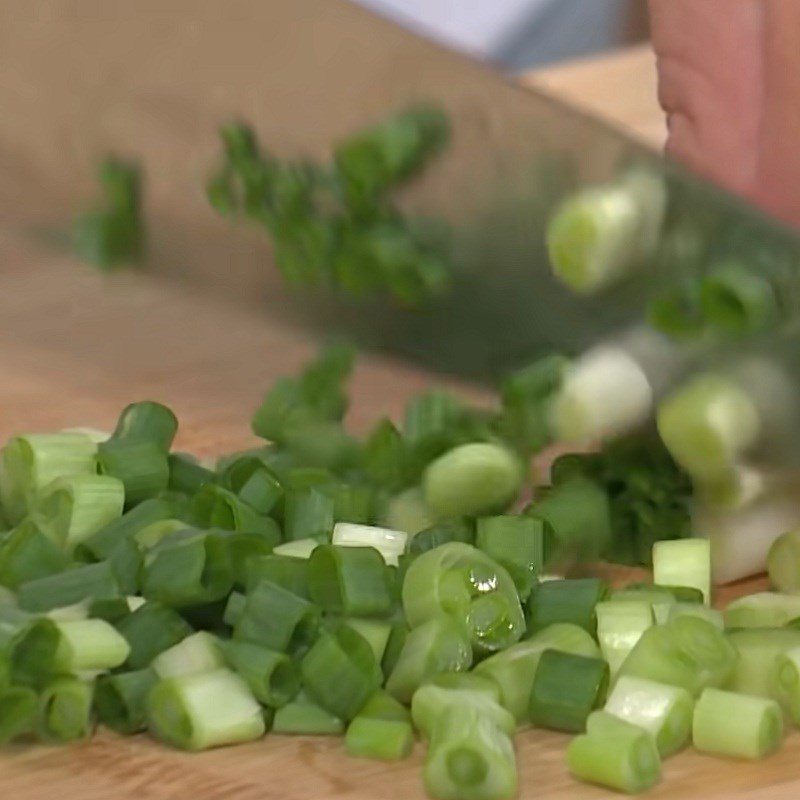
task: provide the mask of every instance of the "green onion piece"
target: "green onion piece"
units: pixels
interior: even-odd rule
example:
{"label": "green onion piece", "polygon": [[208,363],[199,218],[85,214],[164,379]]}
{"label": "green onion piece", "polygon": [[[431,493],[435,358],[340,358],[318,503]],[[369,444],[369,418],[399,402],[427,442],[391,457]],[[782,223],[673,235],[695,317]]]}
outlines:
{"label": "green onion piece", "polygon": [[770,592],[761,592],[739,598],[728,604],[724,611],[725,626],[730,629],[741,628],[755,628],[782,627],[800,616],[800,596]]}
{"label": "green onion piece", "polygon": [[121,592],[127,595],[132,595],[139,591],[140,576],[144,560],[142,553],[136,543],[131,540],[125,540],[119,544],[109,560],[111,568],[116,578]]}
{"label": "green onion piece", "polygon": [[114,520],[118,519],[122,514],[125,497],[125,491],[122,482],[113,477],[98,475],[76,475],[57,479],[42,490],[31,513],[41,530],[55,543],[70,552],[80,543]]}
{"label": "green onion piece", "polygon": [[438,617],[410,630],[396,663],[386,682],[386,690],[399,701],[407,704],[411,702],[414,692],[425,682],[438,673],[465,671],[469,669],[472,663],[472,651],[466,630],[453,619],[446,617]]}
{"label": "green onion piece", "polygon": [[316,638],[320,624],[320,611],[318,607],[276,584],[263,581],[248,593],[245,609],[234,628],[234,638],[254,642],[270,649],[281,652],[297,653],[308,647]]}
{"label": "green onion piece", "polygon": [[120,596],[122,592],[110,562],[104,561],[98,563],[75,567],[62,572],[23,583],[18,590],[19,607],[31,611],[43,611],[75,604],[85,599],[106,599]]}
{"label": "green onion piece", "polygon": [[265,733],[266,726],[261,708],[244,681],[234,673],[224,668],[209,672],[186,675],[161,681],[154,686],[147,698],[148,729],[156,736],[172,746],[188,750],[200,750],[258,739]]}
{"label": "green onion piece", "polygon": [[67,567],[68,558],[56,544],[40,530],[39,526],[32,519],[26,518],[0,543],[0,584],[15,589],[23,583],[52,575],[62,571]]}
{"label": "green onion piece", "polygon": [[230,627],[234,627],[241,617],[246,607],[246,595],[235,591],[228,596],[223,614],[223,622]]}
{"label": "green onion piece", "polygon": [[637,268],[654,253],[659,240],[666,207],[667,193],[661,176],[638,171],[632,172],[615,182],[585,189],[565,200],[547,224],[547,247],[553,274],[573,291],[588,294],[610,285]]}
{"label": "green onion piece", "polygon": [[514,581],[521,599],[525,600],[531,592],[536,578],[542,571],[544,566],[546,527],[542,520],[518,516],[497,516],[479,519],[477,523],[476,546],[497,562],[506,568]]}
{"label": "green onion piece", "polygon": [[61,646],[62,638],[57,623],[47,618],[32,618],[14,620],[6,614],[6,624],[16,629],[8,640],[7,649],[11,683],[39,688],[67,670],[61,660],[62,652]]}
{"label": "green onion piece", "polygon": [[597,605],[607,595],[608,587],[602,580],[594,578],[543,581],[534,587],[528,602],[528,633],[535,633],[555,623],[569,623],[581,626],[592,635],[596,634],[597,624],[595,609]]}
{"label": "green onion piece", "polygon": [[343,547],[370,547],[376,549],[381,555],[387,564],[397,566],[399,556],[405,552],[408,536],[404,532],[385,528],[344,522],[337,522],[333,529],[332,544]]}
{"label": "green onion piece", "polygon": [[393,627],[391,623],[383,620],[355,618],[351,617],[343,620],[343,623],[354,629],[358,633],[370,644],[376,659],[379,664],[382,662]]}
{"label": "green onion piece", "polygon": [[767,558],[767,567],[770,580],[776,590],[783,593],[791,593],[800,591],[800,530],[794,530],[783,534],[775,540],[769,550]]}
{"label": "green onion piece", "polygon": [[405,644],[409,631],[408,627],[404,619],[401,618],[392,625],[381,662],[381,668],[385,679],[387,679],[396,665]]}
{"label": "green onion piece", "polygon": [[146,726],[146,698],[158,679],[153,670],[146,668],[134,671],[102,676],[98,678],[95,688],[94,703],[99,721],[118,733],[129,735],[142,731]]}
{"label": "green onion piece", "polygon": [[412,628],[443,614],[449,615],[468,628],[473,647],[480,651],[491,652],[501,649],[518,640],[524,631],[524,617],[514,582],[506,570],[478,549],[462,543],[453,542],[426,552],[415,559],[406,573],[402,589],[402,600],[407,621]]}
{"label": "green onion piece", "polygon": [[407,758],[411,752],[414,740],[411,724],[405,721],[382,719],[359,715],[349,723],[345,737],[345,749],[349,756],[387,761],[397,761]]}
{"label": "green onion piece", "polygon": [[330,612],[350,616],[372,616],[385,614],[391,609],[392,601],[385,564],[379,551],[371,547],[342,547],[334,545],[321,545],[315,549],[310,558],[308,572],[310,594],[313,601]]}
{"label": "green onion piece", "polygon": [[791,708],[779,689],[775,667],[778,658],[784,653],[800,647],[800,630],[789,628],[749,628],[728,632],[727,638],[738,654],[736,665],[732,675],[722,688],[739,693],[774,699],[784,704],[789,712]]}
{"label": "green onion piece", "polygon": [[[52,609],[44,613],[46,617],[57,622],[70,621],[80,621],[88,619],[91,605],[93,601],[87,598],[77,603],[67,606]],[[119,600],[125,598],[115,598]]]}
{"label": "green onion piece", "polygon": [[670,604],[656,603],[652,605],[653,613],[656,624],[663,624],[680,616],[695,616],[705,620],[720,630],[724,630],[725,626],[723,613],[719,611],[700,604],[679,602]]}
{"label": "green onion piece", "polygon": [[[247,559],[245,570],[245,589],[249,592],[259,583],[263,580],[271,582],[304,599],[310,599],[308,584],[308,559],[277,554],[273,551],[271,555],[254,555]],[[318,542],[314,541],[314,547],[318,546]],[[298,543],[286,543],[294,545]]]}
{"label": "green onion piece", "polygon": [[274,733],[280,734],[317,735],[341,735],[346,731],[344,722],[310,700],[302,691],[294,700],[282,706],[275,711],[272,729]]}
{"label": "green onion piece", "polygon": [[178,643],[192,633],[192,629],[184,619],[174,610],[154,601],[148,601],[116,623],[116,627],[130,645],[131,650],[127,660],[127,666],[134,670],[139,670],[148,666],[157,655]]}
{"label": "green onion piece", "polygon": [[534,725],[560,731],[578,733],[584,731],[587,718],[591,712],[604,701],[609,681],[609,666],[604,660],[551,650],[547,650],[541,656],[535,674],[530,701],[530,720]]}
{"label": "green onion piece", "polygon": [[0,744],[5,744],[22,735],[32,732],[37,718],[38,699],[36,693],[30,688],[19,686],[0,687]]}
{"label": "green onion piece", "polygon": [[308,539],[326,540],[330,538],[334,525],[334,499],[328,494],[318,488],[288,491],[285,498],[284,527],[285,538],[289,541]]}
{"label": "green onion piece", "polygon": [[596,642],[586,630],[573,624],[557,623],[537,632],[530,638],[491,656],[478,664],[474,674],[493,679],[500,688],[502,705],[513,714],[518,723],[526,721],[529,713],[529,701],[537,668],[543,652],[552,649],[593,658],[601,655]]}
{"label": "green onion piece", "polygon": [[296,696],[300,688],[300,678],[295,665],[286,654],[273,651],[254,643],[236,640],[231,640],[223,643],[224,656],[230,667],[243,678],[258,701],[271,708],[279,708],[285,705]]}
{"label": "green onion piece", "polygon": [[182,520],[176,519],[163,519],[147,525],[133,535],[131,539],[140,550],[147,550],[154,547],[167,537],[176,532],[187,528],[187,523]]}
{"label": "green onion piece", "polygon": [[715,687],[724,686],[735,670],[737,655],[735,648],[728,642],[723,633],[706,621],[696,617],[681,616],[664,625],[654,626],[645,631],[619,670],[618,675],[631,675],[685,688],[695,697],[707,686]]}
{"label": "green onion piece", "polygon": [[454,706],[447,710],[435,725],[431,735],[423,773],[425,788],[430,797],[440,800],[509,800],[517,795],[517,772],[513,746],[508,736],[472,706]]}
{"label": "green onion piece", "polygon": [[333,499],[334,507],[334,518],[339,523],[349,523],[366,525],[372,522],[375,516],[378,497],[376,488],[365,483],[337,482],[319,488]]}
{"label": "green onion piece", "polygon": [[780,708],[774,700],[750,696],[708,687],[702,692],[695,706],[692,730],[694,747],[702,752],[718,755],[751,759],[761,758],[777,750],[780,745],[783,732],[783,720]]}
{"label": "green onion piece", "polygon": [[153,659],[150,666],[160,679],[174,678],[199,673],[210,672],[223,666],[225,662],[223,656],[220,641],[213,635],[205,631],[199,631],[192,634],[173,646],[164,650]]}
{"label": "green onion piece", "polygon": [[611,514],[607,493],[593,481],[582,478],[573,478],[549,489],[544,496],[536,500],[525,513],[549,523],[557,560],[577,558],[587,560],[598,557],[612,541]]}
{"label": "green onion piece", "polygon": [[223,472],[221,478],[224,485],[232,491],[244,502],[261,514],[270,514],[284,497],[284,488],[278,476],[260,458],[248,456],[237,459],[229,464]]}
{"label": "green onion piece", "polygon": [[172,534],[147,553],[142,574],[142,594],[148,599],[156,600],[170,606],[182,607],[215,601],[225,597],[231,590],[234,578],[233,566],[229,544],[223,537],[211,531],[200,531],[188,529]]}
{"label": "green onion piece", "polygon": [[761,423],[758,410],[750,396],[738,386],[726,378],[714,375],[706,375],[694,379],[660,404],[657,416],[658,431],[665,445],[675,460],[700,482],[713,484],[725,478],[741,457],[757,440]]}
{"label": "green onion piece", "polygon": [[631,794],[642,792],[656,785],[660,778],[660,759],[653,737],[644,729],[601,711],[596,711],[587,720],[588,733],[574,738],[567,749],[567,762],[570,773],[577,779]]}
{"label": "green onion piece", "polygon": [[207,484],[216,482],[217,478],[215,473],[198,462],[193,456],[182,453],[170,453],[167,458],[169,473],[168,486],[170,490],[188,495],[194,495]]}
{"label": "green onion piece", "polygon": [[[517,722],[513,715],[499,703],[499,691],[497,685],[491,680],[473,673],[445,673],[420,686],[413,694],[411,705],[411,714],[414,727],[429,739],[437,722],[450,708],[467,706],[474,707],[485,718],[511,738],[515,733]],[[453,679],[462,679],[460,683]],[[452,679],[445,681],[441,678]]]}
{"label": "green onion piece", "polygon": [[[647,603],[652,606],[659,605],[674,605],[677,601],[674,594],[668,588],[647,584],[638,584],[634,585],[630,585],[624,588],[614,590],[609,594],[608,599],[612,601],[626,601]],[[699,600],[702,602],[702,595]]]}
{"label": "green onion piece", "polygon": [[118,440],[141,440],[150,441],[158,445],[163,452],[168,452],[171,447],[178,428],[178,421],[174,414],[168,407],[153,401],[140,401],[128,405],[121,413],[111,438]]}
{"label": "green onion piece", "polygon": [[95,459],[97,445],[87,435],[72,433],[36,434],[12,438],[3,449],[0,464],[0,497],[5,515],[12,524],[18,523],[32,508],[42,490],[56,478],[77,475],[92,475],[96,472]]}
{"label": "green onion piece", "polygon": [[489,443],[471,443],[456,447],[441,456],[427,466],[423,475],[422,485],[425,502],[435,515],[442,517],[478,516],[503,511],[517,496],[521,487],[523,476],[522,466],[516,456],[504,447]]}
{"label": "green onion piece", "polygon": [[677,585],[695,588],[702,592],[704,602],[709,605],[711,596],[711,561],[710,542],[706,539],[691,539],[660,541],[653,544],[653,577],[655,583],[663,585]]}
{"label": "green onion piece", "polygon": [[384,690],[378,689],[373,694],[358,714],[359,717],[363,717],[377,719],[409,722],[412,718],[408,709]]}
{"label": "green onion piece", "polygon": [[415,537],[420,532],[429,528],[434,525],[436,521],[435,516],[426,503],[420,487],[412,487],[397,494],[390,499],[383,514],[381,521],[390,529],[404,532],[410,537]]}
{"label": "green onion piece", "polygon": [[332,632],[323,632],[302,659],[300,666],[304,687],[313,700],[329,712],[342,720],[349,721],[355,717],[382,682],[382,676],[371,647],[361,635],[347,626],[341,626]]}
{"label": "green onion piece", "polygon": [[777,697],[785,708],[787,708],[795,725],[800,725],[800,645],[796,645],[781,653],[775,658],[774,665],[775,688]]}
{"label": "green onion piece", "polygon": [[651,605],[645,601],[629,600],[610,600],[599,603],[596,608],[597,622],[597,635],[601,651],[609,665],[612,676],[616,675],[625,660],[646,630],[653,626],[653,614]]}
{"label": "green onion piece", "polygon": [[280,540],[279,530],[275,521],[258,513],[231,492],[215,484],[206,484],[192,499],[189,510],[190,517],[195,525],[201,528],[219,528],[225,530],[248,533],[261,533],[270,538],[276,545]]}
{"label": "green onion piece", "polygon": [[685,689],[631,676],[622,676],[617,680],[603,709],[607,712],[647,731],[653,736],[661,758],[665,758],[680,750],[684,746],[691,735],[694,700]]}
{"label": "green onion piece", "polygon": [[762,330],[774,320],[778,312],[775,293],[771,284],[764,276],[738,262],[734,261],[719,265],[702,279],[700,286],[700,303],[705,321],[716,329],[735,334],[744,334]]}
{"label": "green onion piece", "polygon": [[109,623],[99,619],[86,619],[70,621],[58,622],[57,626],[61,637],[57,658],[66,670],[73,674],[86,671],[108,670],[121,666],[127,659],[130,653],[130,646],[124,637]]}
{"label": "green onion piece", "polygon": [[137,533],[154,523],[182,516],[186,502],[175,496],[148,499],[136,506],[80,544],[76,549],[76,554],[82,557],[86,555],[88,560],[103,560],[109,557],[123,540],[134,538]]}
{"label": "green onion piece", "polygon": [[117,478],[124,486],[126,506],[132,507],[166,489],[169,482],[169,466],[166,452],[154,441],[143,439],[118,439],[114,437],[98,445],[97,461],[99,474]]}
{"label": "green onion piece", "polygon": [[7,677],[6,673],[8,665],[4,657],[6,649],[13,640],[29,626],[35,622],[35,615],[18,608],[12,594],[11,598],[3,597],[3,601],[0,605],[0,686],[4,683],[3,676]]}
{"label": "green onion piece", "polygon": [[308,560],[313,552],[321,543],[320,539],[309,538],[305,539],[300,539],[286,542],[273,548],[274,555],[296,559]]}
{"label": "green onion piece", "polygon": [[469,544],[475,544],[475,531],[473,525],[464,520],[453,520],[440,522],[422,530],[411,537],[408,543],[408,552],[417,555],[453,541]]}
{"label": "green onion piece", "polygon": [[55,742],[67,742],[86,738],[92,733],[92,713],[93,690],[91,685],[72,677],[63,677],[57,679],[44,688],[40,694],[37,724],[37,733],[43,740]]}
{"label": "green onion piece", "polygon": [[368,477],[376,484],[393,491],[401,489],[405,484],[409,476],[409,456],[402,435],[389,419],[383,419],[377,423],[368,436],[363,446],[362,459],[364,469]]}
{"label": "green onion piece", "polygon": [[702,604],[704,601],[704,595],[702,590],[691,586],[684,586],[660,584],[652,587],[657,590],[667,590],[679,604]]}

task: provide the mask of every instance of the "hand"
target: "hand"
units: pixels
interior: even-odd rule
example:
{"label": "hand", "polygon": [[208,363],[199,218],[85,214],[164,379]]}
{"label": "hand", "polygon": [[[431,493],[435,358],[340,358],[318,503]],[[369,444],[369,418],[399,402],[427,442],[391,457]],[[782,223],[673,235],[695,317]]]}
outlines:
{"label": "hand", "polygon": [[780,217],[800,227],[800,2],[796,0],[649,0],[653,40],[658,58],[660,100],[669,118],[668,152],[697,171],[753,201]]}

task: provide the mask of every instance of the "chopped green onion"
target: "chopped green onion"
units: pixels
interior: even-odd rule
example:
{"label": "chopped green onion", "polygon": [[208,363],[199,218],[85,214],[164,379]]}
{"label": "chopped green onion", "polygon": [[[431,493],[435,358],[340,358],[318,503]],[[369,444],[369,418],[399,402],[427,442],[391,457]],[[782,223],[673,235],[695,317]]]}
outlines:
{"label": "chopped green onion", "polygon": [[407,639],[409,630],[404,619],[400,618],[399,620],[393,623],[387,641],[381,661],[381,668],[385,679],[387,679],[395,667]]}
{"label": "chopped green onion", "polygon": [[646,730],[653,736],[661,757],[665,758],[681,749],[690,737],[692,726],[693,698],[685,689],[631,676],[622,676],[616,681],[603,710],[623,720]]}
{"label": "chopped green onion", "polygon": [[92,733],[92,708],[93,690],[91,685],[72,677],[63,677],[57,679],[44,688],[39,697],[39,707],[37,723],[37,732],[42,739],[55,742],[66,742],[86,738]]}
{"label": "chopped green onion", "polygon": [[223,617],[223,622],[230,627],[234,627],[238,622],[245,610],[247,600],[245,594],[234,591],[229,596],[226,602]]}
{"label": "chopped green onion", "polygon": [[330,495],[318,488],[309,488],[302,490],[292,490],[287,492],[285,500],[284,525],[285,538],[289,541],[308,539],[329,540],[334,526],[335,508],[335,501]]}
{"label": "chopped green onion", "polygon": [[406,483],[409,471],[409,458],[402,435],[389,419],[383,419],[376,424],[367,438],[363,446],[362,458],[365,471],[371,480],[377,484],[391,490],[398,490]]}
{"label": "chopped green onion", "polygon": [[472,664],[472,652],[467,633],[458,623],[448,617],[437,617],[411,630],[408,634],[396,663],[386,682],[386,690],[402,703],[410,703],[414,693],[424,682],[441,672],[455,672],[468,670]]}
{"label": "chopped green onion", "polygon": [[744,694],[775,699],[785,704],[786,700],[779,690],[775,668],[778,658],[784,653],[800,647],[800,630],[789,628],[770,628],[766,629],[748,628],[729,632],[727,638],[738,654],[736,665],[732,675],[722,688]]}
{"label": "chopped green onion", "polygon": [[423,775],[426,790],[431,797],[440,800],[511,800],[517,793],[517,772],[513,746],[508,736],[473,707],[467,705],[450,707],[437,721],[431,734]]}
{"label": "chopped green onion", "polygon": [[477,519],[476,546],[497,562],[506,568],[514,581],[521,599],[525,600],[531,592],[536,578],[544,568],[546,530],[544,521],[532,518],[517,516],[498,516]]}
{"label": "chopped green onion", "polygon": [[513,715],[500,704],[500,689],[493,680],[473,673],[443,673],[428,682],[421,685],[413,694],[411,705],[411,715],[416,729],[429,739],[439,718],[451,707],[471,705],[483,716],[491,721],[511,738],[514,734],[517,723]]}
{"label": "chopped green onion", "polygon": [[201,531],[189,529],[171,534],[146,554],[142,576],[142,594],[148,599],[152,599],[174,607],[183,607],[221,599],[230,592],[233,582],[233,566],[229,544],[224,538],[212,531]]}
{"label": "chopped green onion", "polygon": [[795,725],[800,725],[800,645],[796,645],[781,653],[775,658],[774,669],[776,696],[788,710]]}
{"label": "chopped green onion", "polygon": [[432,527],[436,522],[435,515],[427,505],[423,496],[422,490],[418,487],[412,487],[394,496],[389,500],[381,520],[388,528],[406,533],[410,537],[415,537],[418,533]]}
{"label": "chopped green onion", "polygon": [[516,498],[520,490],[523,477],[523,470],[517,457],[508,450],[498,445],[489,443],[470,443],[455,448],[447,452],[427,466],[423,476],[423,492],[426,505],[438,516],[445,517],[477,516],[502,511]]}
{"label": "chopped green onion", "polygon": [[275,712],[272,729],[273,733],[290,735],[294,734],[307,735],[342,735],[345,731],[345,723],[341,720],[310,700],[302,691],[294,700],[278,708]]}
{"label": "chopped green onion", "polygon": [[668,604],[656,603],[652,605],[653,613],[656,624],[663,624],[681,616],[695,616],[705,620],[720,630],[725,628],[723,612],[701,604],[677,602]]}
{"label": "chopped green onion", "polygon": [[62,637],[57,624],[52,620],[45,618],[35,618],[22,620],[11,623],[17,628],[7,644],[11,683],[39,688],[66,671],[62,659]]}
{"label": "chopped green onion", "polygon": [[631,794],[642,792],[656,785],[660,778],[660,757],[654,739],[647,731],[640,727],[601,711],[596,711],[587,720],[587,733],[573,739],[567,750],[567,762],[570,773],[580,780]]}
{"label": "chopped green onion", "polygon": [[109,561],[103,561],[95,564],[74,567],[62,572],[28,581],[20,585],[18,592],[19,603],[22,608],[31,611],[45,611],[74,604],[86,599],[105,599],[119,597],[122,593],[119,582]]}
{"label": "chopped green onion", "polygon": [[770,592],[761,592],[750,595],[744,596],[730,602],[724,611],[725,628],[757,628],[782,627],[791,621],[800,617],[800,596]]}
{"label": "chopped green onion", "polygon": [[111,438],[122,441],[127,440],[143,440],[152,442],[160,447],[162,451],[168,452],[171,447],[178,428],[178,422],[173,412],[167,407],[157,402],[151,401],[140,401],[128,405],[121,413]]}
{"label": "chopped green onion", "polygon": [[685,688],[696,697],[707,686],[716,687],[723,686],[729,680],[735,669],[737,658],[736,650],[719,630],[710,623],[696,617],[681,616],[663,625],[653,626],[644,632],[620,668],[618,675],[631,675]]}
{"label": "chopped green onion", "polygon": [[219,640],[211,634],[205,631],[199,631],[188,636],[183,640],[155,656],[150,665],[153,670],[160,679],[176,678],[199,673],[210,672],[225,665]]}
{"label": "chopped green onion", "polygon": [[382,676],[370,644],[359,634],[349,626],[341,626],[332,632],[323,632],[302,659],[300,666],[304,687],[312,699],[332,714],[345,721],[352,720],[363,707],[373,692],[382,683]]}
{"label": "chopped green onion", "polygon": [[[273,549],[273,554],[267,555],[254,555],[247,559],[245,571],[245,588],[249,593],[262,580],[271,582],[304,599],[310,599],[308,584],[308,559],[278,554]],[[318,546],[318,542],[314,541],[314,547]]]}
{"label": "chopped green onion", "polygon": [[19,686],[0,686],[0,744],[5,744],[20,736],[33,731],[37,715],[38,700],[35,692],[30,688]]}
{"label": "chopped green onion", "polygon": [[706,375],[695,378],[661,403],[657,416],[658,430],[667,448],[678,463],[684,467],[695,479],[705,483],[714,483],[725,477],[744,454],[758,439],[761,423],[758,409],[750,396],[737,385],[725,377],[714,375]]}
{"label": "chopped green onion", "polygon": [[349,756],[387,761],[399,761],[409,756],[413,746],[413,730],[410,723],[406,721],[382,719],[366,716],[358,715],[349,723],[345,737],[345,749]]}
{"label": "chopped green onion", "polygon": [[800,530],[793,530],[783,534],[775,540],[769,550],[767,557],[767,564],[770,581],[777,591],[787,593],[800,592]]}
{"label": "chopped green onion", "polygon": [[95,458],[97,446],[87,435],[72,433],[36,434],[12,438],[2,450],[2,460],[0,464],[0,497],[5,515],[11,523],[16,524],[31,510],[41,491],[55,479],[77,475],[92,475],[96,472]]}
{"label": "chopped green onion", "polygon": [[596,607],[607,594],[608,586],[598,578],[583,578],[546,581],[535,586],[528,601],[528,632],[533,634],[555,623],[570,623],[578,625],[594,635],[597,629]]}
{"label": "chopped green onion", "polygon": [[277,476],[261,459],[251,456],[246,456],[237,459],[228,465],[221,476],[222,482],[244,502],[261,514],[270,514],[283,498],[284,494],[283,486]]}
{"label": "chopped green onion", "polygon": [[320,623],[320,611],[318,607],[276,584],[263,581],[248,593],[245,608],[234,628],[234,638],[257,643],[274,651],[295,653],[308,647],[316,638]]}
{"label": "chopped green onion", "polygon": [[206,484],[216,482],[217,477],[215,473],[198,462],[191,456],[181,453],[170,453],[167,458],[169,471],[168,488],[173,491],[193,495],[202,489]]}
{"label": "chopped green onion", "polygon": [[612,676],[616,675],[625,660],[642,636],[653,624],[653,613],[651,604],[645,601],[629,600],[609,600],[597,604],[595,611],[597,616],[597,636],[603,656],[609,664]]}
{"label": "chopped green onion", "polygon": [[234,639],[223,643],[223,653],[231,668],[244,679],[259,702],[271,708],[280,708],[292,700],[297,694],[300,688],[300,677],[294,664],[286,654],[273,651],[254,643]]}
{"label": "chopped green onion", "polygon": [[99,474],[106,476],[113,477],[123,483],[126,506],[132,507],[166,489],[169,482],[169,466],[166,453],[156,442],[145,439],[114,437],[98,445],[97,461]]}
{"label": "chopped green onion", "polygon": [[735,334],[742,334],[756,332],[765,328],[777,315],[778,311],[775,292],[770,282],[766,278],[740,263],[733,261],[719,265],[711,272],[703,277],[700,287],[700,302],[705,321],[716,329]]}
{"label": "chopped green onion", "polygon": [[277,556],[288,557],[296,559],[308,560],[313,552],[321,543],[320,539],[310,538],[305,538],[286,542],[273,548],[273,554]]}
{"label": "chopped green onion", "polygon": [[338,522],[334,527],[332,537],[332,544],[336,546],[349,547],[372,547],[380,553],[387,564],[397,566],[398,557],[405,552],[408,535],[401,531],[378,527],[342,522]]}
{"label": "chopped green onion", "polygon": [[147,601],[115,625],[131,647],[126,666],[134,670],[139,670],[148,666],[157,655],[178,643],[192,633],[192,629],[184,619],[174,610],[154,601]]}
{"label": "chopped green onion", "polygon": [[408,552],[412,554],[417,555],[453,541],[475,544],[475,530],[472,524],[464,520],[455,520],[453,521],[442,521],[420,531],[412,536],[408,542]]}
{"label": "chopped green onion", "polygon": [[751,759],[761,758],[777,750],[783,734],[783,720],[780,708],[775,701],[708,687],[702,692],[695,706],[693,720],[693,743],[696,749],[710,754]]}
{"label": "chopped green onion", "polygon": [[604,660],[551,650],[546,650],[542,655],[537,666],[531,692],[529,718],[534,725],[561,731],[578,733],[583,731],[589,714],[604,701],[609,681],[609,666]]}
{"label": "chopped green onion", "polygon": [[168,744],[187,750],[199,750],[259,739],[265,732],[265,723],[261,708],[243,680],[233,672],[223,668],[209,672],[197,673],[166,679],[156,684],[147,697],[147,713],[149,730]]}
{"label": "chopped green onion", "polygon": [[280,541],[279,529],[274,519],[261,515],[231,492],[216,484],[206,484],[192,499],[189,509],[189,514],[194,524],[201,528],[215,528],[246,533],[258,533],[267,537],[276,544]]}
{"label": "chopped green onion", "polygon": [[149,692],[159,679],[153,670],[146,668],[140,670],[101,676],[96,683],[94,698],[94,703],[99,721],[118,733],[129,735],[142,731],[146,726],[146,699]]}
{"label": "chopped green onion", "polygon": [[530,638],[491,656],[478,664],[474,674],[493,679],[500,688],[502,705],[513,714],[518,722],[526,722],[529,712],[529,701],[537,668],[543,653],[552,649],[593,658],[601,656],[598,645],[586,630],[573,624],[557,623],[539,631]]}
{"label": "chopped green onion", "polygon": [[68,557],[50,538],[45,535],[34,521],[27,517],[0,543],[0,584],[15,590],[22,583],[53,575],[64,570],[68,563]]}
{"label": "chopped green onion", "polygon": [[121,666],[127,659],[131,649],[125,638],[109,623],[99,619],[85,619],[58,622],[57,626],[61,639],[57,658],[66,670],[73,674],[85,671],[108,670]]}
{"label": "chopped green onion", "polygon": [[678,585],[696,588],[702,592],[704,602],[709,605],[711,596],[711,559],[710,544],[707,539],[688,539],[656,542],[653,547],[653,576],[655,583],[665,585]]}
{"label": "chopped green onion", "polygon": [[148,550],[154,547],[167,537],[176,532],[187,528],[187,523],[178,519],[164,519],[151,523],[142,528],[133,535],[131,539],[140,550]]}
{"label": "chopped green onion", "polygon": [[351,617],[343,620],[343,623],[354,629],[358,633],[370,644],[376,659],[379,664],[382,662],[393,627],[390,622],[382,620],[370,619],[364,619]]}
{"label": "chopped green onion", "polygon": [[372,547],[321,545],[314,550],[309,560],[308,576],[311,599],[320,606],[336,614],[351,616],[372,616],[385,614],[391,609],[392,601],[385,563],[379,551]]}

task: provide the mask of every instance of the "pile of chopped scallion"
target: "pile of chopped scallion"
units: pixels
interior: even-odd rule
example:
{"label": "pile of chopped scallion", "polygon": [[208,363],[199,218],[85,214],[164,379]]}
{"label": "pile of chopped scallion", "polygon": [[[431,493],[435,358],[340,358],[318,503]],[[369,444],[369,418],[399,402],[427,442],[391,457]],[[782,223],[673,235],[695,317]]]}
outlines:
{"label": "pile of chopped scallion", "polygon": [[[0,742],[35,736],[50,743],[89,737],[97,721],[125,735],[144,731],[170,745],[192,751],[258,739],[265,734],[343,734],[345,751],[355,757],[395,760],[407,757],[417,736],[427,744],[423,782],[434,799],[498,800],[515,796],[517,783],[513,736],[528,725],[576,734],[566,751],[569,770],[578,778],[629,793],[657,783],[662,761],[691,741],[703,753],[758,759],[779,747],[785,716],[800,724],[800,595],[800,534],[786,534],[774,544],[769,566],[777,591],[740,598],[722,612],[711,609],[710,542],[688,537],[689,482],[657,441],[645,436],[613,442],[597,453],[563,456],[554,463],[552,485],[535,489],[531,503],[519,510],[531,455],[548,444],[548,411],[562,383],[563,359],[547,358],[509,377],[496,409],[475,409],[440,391],[413,399],[401,427],[382,419],[363,441],[349,435],[342,425],[348,402],[343,386],[352,366],[352,351],[334,345],[298,376],[278,380],[253,418],[253,430],[269,444],[220,458],[213,468],[171,448],[178,422],[169,408],[151,401],[128,405],[111,436],[85,430],[16,436],[3,448],[0,490],[5,527],[0,548]],[[613,590],[599,578],[562,578],[578,560],[651,561],[654,581]]]}

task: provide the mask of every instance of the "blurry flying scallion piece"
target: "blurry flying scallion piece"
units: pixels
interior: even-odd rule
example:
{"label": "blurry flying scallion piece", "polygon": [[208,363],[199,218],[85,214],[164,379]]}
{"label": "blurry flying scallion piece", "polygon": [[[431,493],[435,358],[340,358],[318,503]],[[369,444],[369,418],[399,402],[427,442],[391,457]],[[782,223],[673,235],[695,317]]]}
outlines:
{"label": "blurry flying scallion piece", "polygon": [[276,263],[288,283],[296,285],[329,285],[356,297],[381,291],[406,304],[418,304],[446,289],[450,279],[446,241],[416,220],[405,217],[393,203],[394,191],[421,172],[449,140],[449,127],[445,114],[435,107],[418,106],[402,112],[335,145],[333,161],[327,165],[280,160],[262,149],[253,131],[241,123],[222,127],[223,160],[207,184],[208,199],[221,214],[246,217],[267,230],[273,241]]}
{"label": "blurry flying scallion piece", "polygon": [[643,264],[655,251],[665,215],[667,195],[662,177],[640,170],[629,173],[614,183],[585,189],[564,201],[548,224],[547,243],[553,274],[571,289],[581,293],[592,293],[617,281]]}

